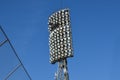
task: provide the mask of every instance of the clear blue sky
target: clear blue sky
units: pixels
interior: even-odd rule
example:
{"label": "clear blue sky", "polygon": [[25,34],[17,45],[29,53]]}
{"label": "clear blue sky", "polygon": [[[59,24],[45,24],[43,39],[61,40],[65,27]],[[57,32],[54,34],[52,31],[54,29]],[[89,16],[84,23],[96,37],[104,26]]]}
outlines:
{"label": "clear blue sky", "polygon": [[55,11],[57,11],[62,8],[69,8],[70,10],[71,18],[73,42],[74,54],[74,58],[69,58],[68,61],[68,65],[70,77],[70,80],[120,80],[120,1],[118,0],[0,0],[0,23],[4,29],[23,63],[33,80],[53,80],[54,76],[54,73],[57,69],[57,65],[51,65],[49,62],[49,52],[48,39],[49,35],[48,28],[47,22],[48,24],[48,17]]}

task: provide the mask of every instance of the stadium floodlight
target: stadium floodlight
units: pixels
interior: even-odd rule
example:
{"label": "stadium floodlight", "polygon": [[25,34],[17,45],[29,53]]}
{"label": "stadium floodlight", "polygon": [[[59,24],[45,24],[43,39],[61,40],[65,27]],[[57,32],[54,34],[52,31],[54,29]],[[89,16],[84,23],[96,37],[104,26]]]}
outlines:
{"label": "stadium floodlight", "polygon": [[49,38],[50,54],[50,63],[54,64],[55,63],[65,59],[69,57],[73,57],[72,41],[71,33],[70,22],[70,18],[69,9],[65,9],[61,10],[52,14],[49,18],[48,25],[49,25],[49,29],[48,27],[50,33]]}

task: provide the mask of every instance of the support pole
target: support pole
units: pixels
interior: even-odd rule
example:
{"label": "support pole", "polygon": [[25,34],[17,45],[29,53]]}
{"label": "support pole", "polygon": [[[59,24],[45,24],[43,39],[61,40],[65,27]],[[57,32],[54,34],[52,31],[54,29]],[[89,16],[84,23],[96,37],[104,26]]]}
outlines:
{"label": "support pole", "polygon": [[65,58],[63,61],[62,59],[59,63],[58,61],[58,69],[56,73],[55,74],[55,80],[69,80],[69,77],[67,65],[67,60]]}
{"label": "support pole", "polygon": [[65,60],[67,59],[63,60],[64,66],[63,65],[64,76],[64,80],[69,80],[68,68],[67,67],[67,60]]}

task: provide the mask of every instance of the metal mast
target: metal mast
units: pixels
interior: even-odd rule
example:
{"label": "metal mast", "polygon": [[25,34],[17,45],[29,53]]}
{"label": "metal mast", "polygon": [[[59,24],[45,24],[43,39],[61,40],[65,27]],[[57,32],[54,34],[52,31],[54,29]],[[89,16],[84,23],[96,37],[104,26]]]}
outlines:
{"label": "metal mast", "polygon": [[69,76],[67,66],[67,60],[63,60],[59,62],[58,63],[58,70],[55,74],[55,80],[69,80]]}
{"label": "metal mast", "polygon": [[58,64],[58,69],[56,73],[55,74],[55,80],[69,80],[69,77],[67,65],[67,58],[72,57],[73,57],[72,41],[71,31],[70,24],[70,18],[69,9],[63,9],[61,10],[56,12],[52,14],[49,18],[49,23],[48,21],[49,27],[49,29],[48,27],[50,33],[49,38],[50,54],[50,63],[53,64],[57,62]]}

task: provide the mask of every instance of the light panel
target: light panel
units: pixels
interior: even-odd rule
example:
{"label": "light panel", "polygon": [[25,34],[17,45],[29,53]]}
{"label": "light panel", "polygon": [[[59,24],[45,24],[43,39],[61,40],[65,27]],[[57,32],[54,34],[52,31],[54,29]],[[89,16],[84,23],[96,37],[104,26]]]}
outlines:
{"label": "light panel", "polygon": [[72,41],[71,33],[70,22],[70,16],[69,11],[68,9],[65,9],[61,10],[52,14],[49,18],[49,23],[48,21],[49,27],[49,29],[48,27],[50,33],[49,38],[50,54],[50,63],[52,63],[52,64],[56,62],[60,61],[69,57],[72,57],[73,56]]}

